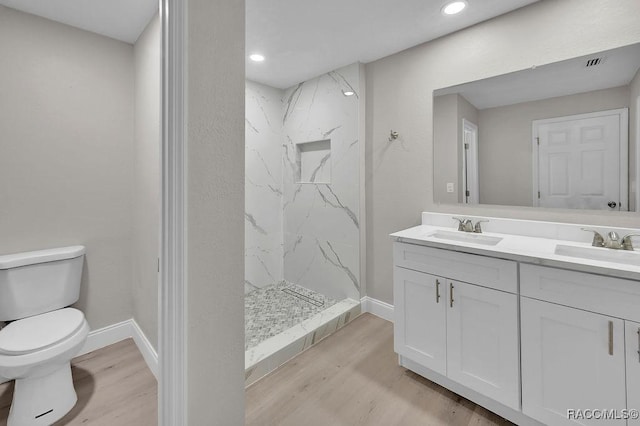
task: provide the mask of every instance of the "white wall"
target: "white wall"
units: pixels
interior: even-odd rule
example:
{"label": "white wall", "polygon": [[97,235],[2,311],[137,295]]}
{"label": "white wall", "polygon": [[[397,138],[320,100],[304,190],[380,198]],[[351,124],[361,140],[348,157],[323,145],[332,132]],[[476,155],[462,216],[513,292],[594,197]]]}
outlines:
{"label": "white wall", "polygon": [[157,349],[158,335],[158,268],[160,220],[160,134],[161,126],[160,119],[161,71],[160,54],[161,46],[159,17],[156,13],[134,45],[135,89],[135,132],[134,153],[133,215],[132,240],[133,247],[132,266],[133,273],[132,288],[133,316],[152,345]]}
{"label": "white wall", "polygon": [[244,68],[245,6],[243,0],[188,0],[187,53],[187,149],[188,153],[187,192],[187,323],[187,411],[190,425],[244,425],[244,293],[241,284],[244,274],[244,83]]}
{"label": "white wall", "polygon": [[[358,300],[360,295],[360,173],[359,98],[362,94],[360,83],[360,64],[352,64],[285,90],[282,121],[284,128],[283,204],[284,216],[284,279],[338,300],[348,297]],[[330,139],[330,151],[323,151],[308,164],[301,160],[295,145]],[[319,176],[330,177],[330,183],[300,183],[299,176],[310,176],[315,174],[299,170],[306,165]],[[347,97],[342,93],[351,89],[357,94]]]}
{"label": "white wall", "polygon": [[78,308],[84,311],[93,329],[132,318],[131,287],[131,234],[132,220],[131,185],[133,176],[134,93],[133,46],[121,42],[0,6],[0,55],[2,59],[0,91],[0,254],[79,244],[88,247]]}
{"label": "white wall", "polygon": [[283,246],[282,173],[283,164],[282,99],[285,91],[246,80],[245,99],[246,104],[245,129],[245,271],[244,288],[246,292],[272,284],[283,280]]}
{"label": "white wall", "polygon": [[[484,204],[496,204],[520,206],[533,206],[532,196],[533,191],[532,172],[533,157],[532,142],[532,121],[542,119],[629,107],[629,86],[613,88],[500,107],[479,110],[479,146],[480,202]],[[505,180],[505,175],[511,177]]]}
{"label": "white wall", "polygon": [[[637,216],[629,213],[607,214],[599,213],[491,206],[440,205],[433,202],[433,159],[432,92],[436,89],[506,73],[623,46],[640,41],[640,27],[637,22],[640,11],[640,3],[636,0],[560,0],[540,2],[447,36],[371,63],[366,65],[367,95],[367,190],[367,295],[392,304],[392,245],[387,234],[420,223],[420,212],[425,210],[535,219],[634,227],[638,225]],[[398,141],[388,142],[389,129],[397,130],[402,137]]]}

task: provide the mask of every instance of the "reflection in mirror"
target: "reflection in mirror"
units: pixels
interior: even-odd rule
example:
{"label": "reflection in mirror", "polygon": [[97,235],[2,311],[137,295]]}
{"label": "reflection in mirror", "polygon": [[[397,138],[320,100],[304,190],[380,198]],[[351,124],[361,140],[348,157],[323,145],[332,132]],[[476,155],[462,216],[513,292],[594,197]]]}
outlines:
{"label": "reflection in mirror", "polygon": [[433,109],[434,137],[434,199],[441,203],[474,203],[522,206],[591,209],[610,211],[638,211],[637,179],[638,165],[637,154],[640,95],[640,43],[624,47],[434,91]]}

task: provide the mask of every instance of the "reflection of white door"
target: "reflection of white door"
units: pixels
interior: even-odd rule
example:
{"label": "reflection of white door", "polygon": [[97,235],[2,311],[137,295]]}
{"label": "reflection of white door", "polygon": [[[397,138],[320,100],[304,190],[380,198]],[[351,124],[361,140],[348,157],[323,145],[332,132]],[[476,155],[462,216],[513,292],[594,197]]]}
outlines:
{"label": "reflection of white door", "polygon": [[463,174],[462,178],[463,203],[479,204],[479,189],[478,166],[478,127],[473,123],[465,119],[462,120],[463,144],[462,148],[463,156]]}
{"label": "reflection of white door", "polygon": [[534,154],[534,206],[568,208],[610,210],[628,210],[627,175],[628,109],[622,109],[533,121]]}

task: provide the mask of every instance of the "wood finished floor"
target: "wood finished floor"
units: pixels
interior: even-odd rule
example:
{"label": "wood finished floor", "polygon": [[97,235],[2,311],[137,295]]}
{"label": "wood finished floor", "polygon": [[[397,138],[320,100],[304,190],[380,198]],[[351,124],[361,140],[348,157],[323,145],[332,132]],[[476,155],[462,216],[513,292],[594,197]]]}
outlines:
{"label": "wood finished floor", "polygon": [[[78,395],[78,402],[71,412],[54,425],[57,425],[135,426],[157,425],[157,382],[131,338],[77,358],[72,361],[72,372],[76,391]],[[6,425],[13,392],[13,382],[0,385],[0,425]]]}
{"label": "wood finished floor", "polygon": [[393,328],[391,323],[369,314],[363,314],[345,327],[251,386],[246,391],[246,425],[311,426],[393,425],[412,426],[463,426],[513,425],[507,421],[483,408],[399,366],[393,348]]}

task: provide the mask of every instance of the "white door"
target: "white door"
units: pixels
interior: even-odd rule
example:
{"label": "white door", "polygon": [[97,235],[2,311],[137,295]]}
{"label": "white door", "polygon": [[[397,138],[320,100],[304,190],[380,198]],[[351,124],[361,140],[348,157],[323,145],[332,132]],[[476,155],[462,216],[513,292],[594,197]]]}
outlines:
{"label": "white door", "polygon": [[462,120],[463,144],[462,148],[463,156],[463,177],[462,186],[464,203],[475,204],[479,204],[479,183],[478,160],[478,127],[473,123],[465,119]]}
{"label": "white door", "polygon": [[448,308],[447,313],[447,376],[455,381],[516,410],[520,410],[519,376],[517,296],[513,294],[455,281],[447,281]]}
{"label": "white door", "polygon": [[572,425],[626,425],[626,420],[583,420],[578,414],[569,419],[570,410],[603,409],[615,409],[620,411],[626,407],[625,377],[624,324],[622,320],[546,302],[521,297],[522,412],[527,415],[549,426]]}
{"label": "white door", "polygon": [[[627,394],[627,409],[640,410],[640,324],[628,321],[625,321],[626,353]],[[640,419],[635,418],[628,421],[628,426],[640,426]]]}
{"label": "white door", "polygon": [[394,302],[395,306],[394,331],[394,348],[397,353],[410,359],[441,374],[446,375],[446,318],[444,290],[446,280],[430,275],[402,268],[394,267]]}
{"label": "white door", "polygon": [[627,199],[627,179],[628,109],[622,109],[533,121],[534,154],[534,205],[544,207],[614,210],[628,210]]}

